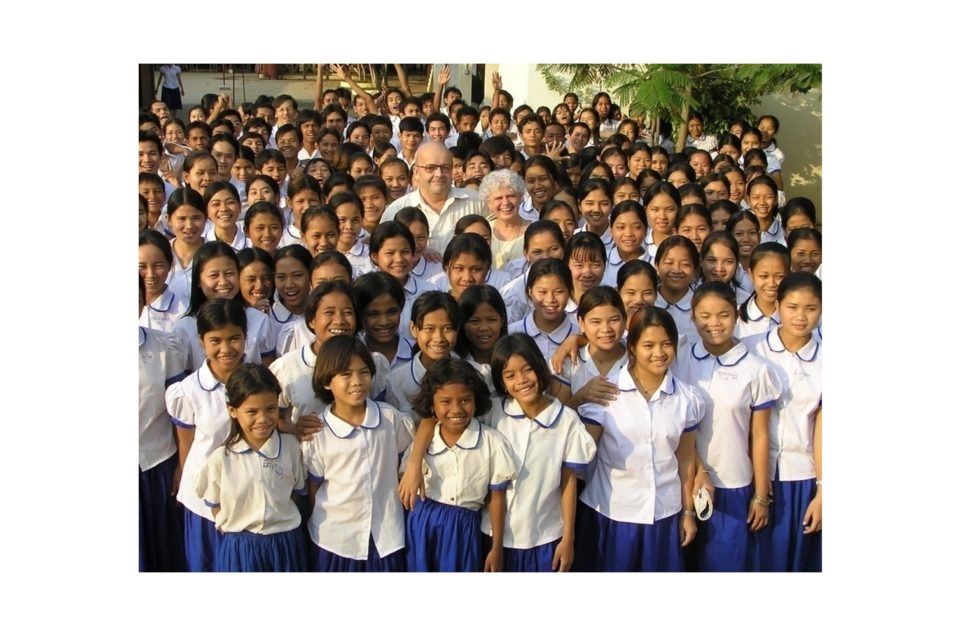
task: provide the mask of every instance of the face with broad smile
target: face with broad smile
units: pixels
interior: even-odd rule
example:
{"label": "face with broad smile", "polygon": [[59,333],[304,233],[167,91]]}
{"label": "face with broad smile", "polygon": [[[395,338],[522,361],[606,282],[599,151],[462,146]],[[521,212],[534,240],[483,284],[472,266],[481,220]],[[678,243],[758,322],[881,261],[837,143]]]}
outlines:
{"label": "face with broad smile", "polygon": [[228,406],[228,415],[239,424],[244,440],[253,448],[259,449],[269,439],[279,422],[279,407],[277,394],[268,391],[249,395],[239,407]]}

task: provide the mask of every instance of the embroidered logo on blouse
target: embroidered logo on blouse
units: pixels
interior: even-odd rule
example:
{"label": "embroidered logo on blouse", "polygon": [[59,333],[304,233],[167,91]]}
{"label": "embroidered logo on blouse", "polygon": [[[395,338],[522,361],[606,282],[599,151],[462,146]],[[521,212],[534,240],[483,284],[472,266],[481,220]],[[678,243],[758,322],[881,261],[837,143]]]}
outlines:
{"label": "embroidered logo on blouse", "polygon": [[283,469],[281,465],[277,462],[273,460],[264,459],[262,465],[265,470],[272,470],[278,477],[283,477]]}

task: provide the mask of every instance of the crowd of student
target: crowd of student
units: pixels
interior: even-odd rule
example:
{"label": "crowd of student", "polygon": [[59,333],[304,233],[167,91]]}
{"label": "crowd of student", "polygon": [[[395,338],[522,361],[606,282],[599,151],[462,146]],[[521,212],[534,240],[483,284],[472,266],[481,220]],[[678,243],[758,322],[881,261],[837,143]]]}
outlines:
{"label": "crowd of student", "polygon": [[719,138],[705,133],[703,116],[693,113],[682,149],[623,114],[603,91],[587,107],[572,92],[553,108],[518,106],[495,74],[492,107],[467,105],[443,68],[438,92],[415,97],[402,85],[369,95],[339,65],[332,72],[352,88],[318,91],[311,109],[285,94],[232,108],[228,98],[209,95],[178,119],[182,88],[175,65],[163,67],[163,97],[141,113],[139,138],[140,426],[140,570],[145,571],[819,571],[822,563],[821,238],[812,202],[784,196],[776,117],[733,122]]}

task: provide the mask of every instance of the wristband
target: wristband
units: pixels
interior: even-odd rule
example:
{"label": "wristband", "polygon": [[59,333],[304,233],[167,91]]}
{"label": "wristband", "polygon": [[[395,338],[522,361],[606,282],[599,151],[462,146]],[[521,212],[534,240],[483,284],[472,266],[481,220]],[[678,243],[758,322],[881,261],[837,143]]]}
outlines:
{"label": "wristband", "polygon": [[682,510],[682,515],[686,517],[696,517],[696,512],[693,510]]}
{"label": "wristband", "polygon": [[757,495],[754,495],[751,500],[751,501],[756,503],[764,507],[769,507],[773,501],[772,497],[765,499]]}

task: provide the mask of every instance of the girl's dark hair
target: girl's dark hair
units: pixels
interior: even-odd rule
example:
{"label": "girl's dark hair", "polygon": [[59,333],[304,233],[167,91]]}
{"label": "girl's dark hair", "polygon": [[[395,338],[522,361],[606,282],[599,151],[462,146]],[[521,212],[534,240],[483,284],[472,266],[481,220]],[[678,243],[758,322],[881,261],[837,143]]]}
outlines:
{"label": "girl's dark hair", "polygon": [[547,276],[553,275],[559,277],[566,286],[569,292],[572,293],[574,288],[573,285],[572,274],[566,262],[556,258],[547,257],[539,260],[533,263],[528,271],[526,282],[526,289],[528,295],[538,279]]}
{"label": "girl's dark hair", "polygon": [[303,246],[299,244],[293,244],[282,247],[278,250],[274,257],[274,265],[278,264],[281,259],[286,258],[293,258],[301,263],[309,275],[312,262],[312,258],[309,251]]}
{"label": "girl's dark hair", "polygon": [[240,200],[239,194],[235,186],[231,183],[227,181],[214,181],[205,188],[203,193],[204,211],[209,203],[213,196],[224,190],[228,191],[239,204]]}
{"label": "girl's dark hair", "polygon": [[[275,266],[273,257],[267,252],[261,248],[252,247],[242,249],[237,252],[238,266],[238,274],[242,272],[247,266],[256,263],[263,263],[268,269],[272,278],[275,271]],[[237,298],[247,307],[246,301],[241,294]],[[271,305],[274,300],[270,298]]]}
{"label": "girl's dark hair", "polygon": [[225,257],[231,259],[237,267],[238,275],[240,268],[236,253],[233,248],[220,240],[204,242],[194,255],[191,276],[191,293],[190,302],[186,316],[197,316],[201,305],[207,300],[200,286],[200,276],[205,265],[211,260],[218,257]]}
{"label": "girl's dark hair", "polygon": [[310,291],[304,315],[304,319],[309,330],[313,332],[312,324],[315,318],[321,302],[324,297],[332,293],[340,293],[346,296],[350,301],[353,306],[355,315],[356,311],[355,302],[351,293],[349,286],[341,281],[327,281],[322,283]]}
{"label": "girl's dark hair", "polygon": [[[700,258],[702,264],[714,244],[719,243],[730,249],[733,255],[735,262],[739,265],[739,245],[735,238],[728,231],[718,230],[710,233],[704,240],[701,247]],[[736,269],[730,283],[735,290],[743,287],[742,282],[737,278]],[[703,279],[702,271],[701,273],[701,279]]]}
{"label": "girl's dark hair", "polygon": [[476,214],[469,214],[460,218],[455,224],[454,235],[458,236],[464,233],[468,227],[476,223],[480,223],[486,226],[488,230],[492,232],[492,229],[488,220],[483,216]]}
{"label": "girl's dark hair", "polygon": [[616,290],[611,287],[605,285],[601,285],[587,290],[582,296],[577,309],[577,317],[581,319],[585,318],[588,313],[594,309],[601,306],[612,306],[620,312],[622,316],[626,319],[627,313],[622,300]]}
{"label": "girl's dark hair", "polygon": [[369,244],[369,250],[371,254],[379,253],[385,241],[389,239],[399,237],[407,241],[412,253],[416,251],[415,240],[409,228],[402,224],[396,221],[387,221],[379,224],[374,230],[370,237]]}
{"label": "girl's dark hair", "polygon": [[305,234],[311,221],[319,217],[325,218],[328,222],[332,223],[339,236],[339,219],[337,218],[333,207],[327,204],[317,206],[310,206],[301,214],[300,223],[301,234]]}
{"label": "girl's dark hair", "polygon": [[772,178],[765,174],[756,177],[746,184],[745,191],[746,196],[748,197],[753,189],[759,185],[766,185],[773,192],[773,201],[771,214],[774,219],[779,215],[778,196],[778,187],[776,183]]}
{"label": "girl's dark hair", "polygon": [[696,181],[692,181],[677,188],[681,198],[681,199],[692,196],[698,198],[702,205],[706,203],[706,196],[702,187]]}
{"label": "girl's dark hair", "polygon": [[816,224],[816,208],[813,202],[809,199],[805,197],[794,197],[787,201],[780,213],[782,222],[785,225],[789,218],[798,214],[802,214],[808,217],[815,226]]}
{"label": "girl's dark hair", "polygon": [[139,234],[139,246],[148,245],[154,245],[161,251],[168,264],[172,266],[173,262],[173,252],[169,240],[159,232],[150,228],[142,230]]}
{"label": "girl's dark hair", "polygon": [[245,184],[245,192],[249,192],[250,189],[255,182],[261,181],[267,185],[275,194],[278,200],[281,195],[280,188],[275,179],[269,175],[261,174],[255,174],[248,179]]}
{"label": "girl's dark hair", "polygon": [[183,162],[182,169],[183,174],[188,173],[200,160],[209,159],[215,163],[217,162],[210,152],[203,150],[197,150],[189,153]]}
{"label": "girl's dark hair", "polygon": [[[239,409],[248,398],[259,393],[271,393],[277,396],[282,392],[279,382],[270,370],[260,365],[251,363],[243,363],[232,373],[225,386],[227,406]],[[230,446],[242,439],[242,430],[236,418],[231,418],[231,428],[229,436],[224,442],[224,446]]]}
{"label": "girl's dark hair", "polygon": [[646,306],[635,313],[631,319],[630,325],[627,336],[627,348],[630,359],[635,357],[634,351],[644,330],[653,326],[659,326],[665,329],[669,339],[676,349],[678,341],[678,330],[674,320],[667,310],[654,306]]}
{"label": "girl's dark hair", "polygon": [[450,263],[459,256],[465,253],[474,255],[482,262],[486,263],[488,267],[492,265],[492,256],[490,245],[479,235],[472,233],[463,233],[453,237],[444,252],[442,262],[445,271]]}
{"label": "girl's dark hair", "polygon": [[461,323],[460,314],[456,302],[450,294],[438,291],[427,291],[420,295],[415,301],[412,307],[411,314],[411,321],[415,324],[418,329],[422,328],[424,319],[427,314],[440,310],[444,310],[453,324],[454,328],[459,329]]}
{"label": "girl's dark hair", "polygon": [[385,293],[395,300],[402,312],[405,302],[405,296],[403,288],[394,277],[381,271],[376,271],[361,275],[352,283],[351,288],[353,298],[360,320],[368,307],[376,298]]}
{"label": "girl's dark hair", "polygon": [[659,276],[654,266],[648,262],[640,259],[635,259],[623,264],[617,272],[617,290],[622,289],[628,279],[632,276],[638,274],[645,274],[651,281],[655,290],[659,288],[660,283]]}
{"label": "girl's dark hair", "polygon": [[539,167],[545,170],[556,184],[560,179],[559,171],[555,162],[549,157],[545,155],[536,155],[527,159],[524,164],[521,174],[525,176],[527,171],[532,167]]}
{"label": "girl's dark hair", "polygon": [[501,325],[498,339],[507,335],[507,316],[505,304],[500,293],[493,287],[487,284],[468,287],[461,295],[457,303],[460,316],[460,327],[455,350],[457,354],[463,357],[470,353],[472,346],[463,330],[466,324],[473,316],[483,303],[488,303],[501,318]]}
{"label": "girl's dark hair", "polygon": [[524,232],[523,247],[525,253],[528,249],[530,240],[534,237],[543,233],[550,233],[563,249],[565,243],[562,232],[558,224],[550,220],[539,220],[531,223]]}
{"label": "girl's dark hair", "polygon": [[545,359],[534,339],[525,333],[514,333],[500,338],[496,343],[491,354],[491,371],[494,387],[497,393],[504,396],[508,395],[502,376],[504,368],[513,355],[519,356],[527,362],[535,372],[538,384],[538,392],[542,394],[549,388],[552,376]]}
{"label": "girl's dark hair", "polygon": [[313,271],[332,261],[344,267],[351,281],[353,277],[353,269],[351,264],[343,254],[337,251],[333,250],[318,254],[312,259],[309,271],[312,277]]}
{"label": "girl's dark hair", "polygon": [[330,203],[329,199],[331,191],[336,187],[341,185],[346,186],[348,193],[352,195],[352,191],[354,183],[353,177],[346,172],[334,171],[324,182],[322,189],[322,200],[326,201]]}
{"label": "girl's dark hair", "polygon": [[247,210],[244,220],[244,227],[245,233],[249,233],[251,223],[254,217],[260,214],[267,214],[272,216],[279,221],[282,227],[285,223],[282,212],[276,205],[267,201],[258,201],[250,206]]}
{"label": "girl's dark hair", "polygon": [[[594,159],[583,166],[581,174],[581,187],[584,183],[583,178],[586,177],[588,181],[593,180],[605,181],[608,185],[613,183],[614,177],[612,170],[607,164],[598,159]],[[606,175],[606,178],[596,177],[591,176],[594,169],[600,167]]]}
{"label": "girl's dark hair", "polygon": [[604,263],[605,267],[607,262],[607,253],[601,238],[592,232],[586,231],[574,233],[567,242],[565,252],[567,261],[573,258],[580,256],[594,257]]}
{"label": "girl's dark hair", "polygon": [[792,252],[794,247],[799,240],[812,240],[816,242],[818,246],[822,249],[822,235],[820,231],[814,228],[799,228],[801,229],[794,230],[787,239],[787,246],[788,252]]}
{"label": "girl's dark hair", "polygon": [[[581,182],[580,186],[578,190],[576,199],[579,205],[591,192],[598,190],[602,190],[605,195],[612,201],[612,174],[610,181],[596,178],[589,178]],[[585,170],[583,174],[590,174]]]}
{"label": "girl's dark hair", "polygon": [[700,216],[706,220],[708,228],[710,227],[712,223],[708,209],[703,205],[694,203],[681,206],[677,215],[675,223],[675,226],[679,228],[680,224],[686,217],[696,215]]}
{"label": "girl's dark hair", "polygon": [[358,339],[352,336],[341,335],[332,337],[320,346],[312,377],[312,385],[315,395],[327,404],[333,404],[335,399],[331,391],[326,387],[336,375],[344,372],[349,368],[350,362],[354,356],[359,357],[368,368],[372,379],[376,370],[373,358],[366,346]]}
{"label": "girl's dark hair", "polygon": [[[564,208],[570,212],[572,219],[576,222],[577,218],[576,214],[569,204],[565,201],[557,199],[551,199],[544,204],[540,211],[540,220],[547,220],[546,217],[557,208],[560,207]],[[561,232],[561,238],[562,236],[562,230]]]}
{"label": "girl's dark hair", "polygon": [[211,331],[228,326],[238,326],[246,337],[247,331],[247,319],[244,307],[237,299],[212,299],[203,303],[196,314],[197,333],[201,337]]}
{"label": "girl's dark hair", "polygon": [[395,216],[395,220],[408,227],[415,222],[419,222],[426,226],[429,230],[429,223],[423,211],[416,207],[408,206],[399,210]]}
{"label": "girl's dark hair", "polygon": [[647,218],[643,208],[639,202],[631,199],[626,199],[616,204],[613,208],[610,215],[610,224],[611,228],[618,217],[623,214],[632,212],[637,214],[643,225],[645,231],[648,227]]}
{"label": "girl's dark hair", "polygon": [[[754,225],[759,235],[760,229],[759,221],[753,212],[743,209],[739,209],[734,213],[733,213],[727,221],[725,230],[733,236],[735,225],[744,220],[748,221],[753,225]],[[715,205],[720,202],[715,202]]]}
{"label": "girl's dark hair", "polygon": [[323,188],[315,178],[305,173],[297,177],[290,179],[286,192],[287,199],[292,199],[298,194],[305,191],[313,191],[318,197],[322,197],[322,192]]}
{"label": "girl's dark hair", "polygon": [[205,213],[205,207],[203,199],[200,194],[188,187],[183,187],[175,190],[168,199],[167,204],[167,209],[168,219],[180,206],[187,205],[196,209],[201,213]]}
{"label": "girl's dark hair", "polygon": [[782,302],[786,295],[791,292],[802,289],[809,289],[822,302],[822,280],[814,274],[807,272],[791,272],[783,279],[778,287],[777,296],[778,301]]}
{"label": "girl's dark hair", "polygon": [[[771,256],[778,257],[784,266],[785,270],[788,274],[791,272],[791,263],[790,254],[788,248],[777,242],[765,242],[757,245],[751,253],[749,263],[749,269],[753,270],[764,257]],[[740,306],[739,315],[744,322],[748,321],[747,307],[751,298],[756,297],[756,291]]]}
{"label": "girl's dark hair", "polygon": [[693,267],[695,272],[699,270],[700,263],[699,254],[695,245],[691,240],[686,237],[678,235],[671,235],[663,240],[657,250],[655,258],[655,265],[659,266],[660,262],[670,250],[676,247],[681,247],[686,249],[693,263]]}
{"label": "girl's dark hair", "polygon": [[662,193],[667,195],[673,199],[679,209],[681,202],[681,197],[676,187],[672,184],[666,181],[659,181],[650,186],[644,194],[642,201],[645,210],[647,208],[651,200],[657,195]]}
{"label": "girl's dark hair", "polygon": [[435,394],[440,387],[451,384],[464,384],[474,394],[475,416],[485,415],[491,409],[492,405],[489,389],[479,372],[469,363],[461,359],[455,358],[446,358],[435,363],[426,373],[422,379],[419,391],[414,395],[411,404],[415,412],[424,417],[430,417],[434,415],[433,399]]}
{"label": "girl's dark hair", "polygon": [[719,296],[733,308],[734,312],[738,310],[735,291],[729,285],[716,281],[703,282],[694,292],[691,303],[692,308],[695,309],[696,307],[703,298],[711,294]]}
{"label": "girl's dark hair", "polygon": [[682,172],[691,183],[696,182],[697,178],[694,170],[686,161],[670,164],[668,167],[665,176],[667,180],[671,174],[678,171]]}

